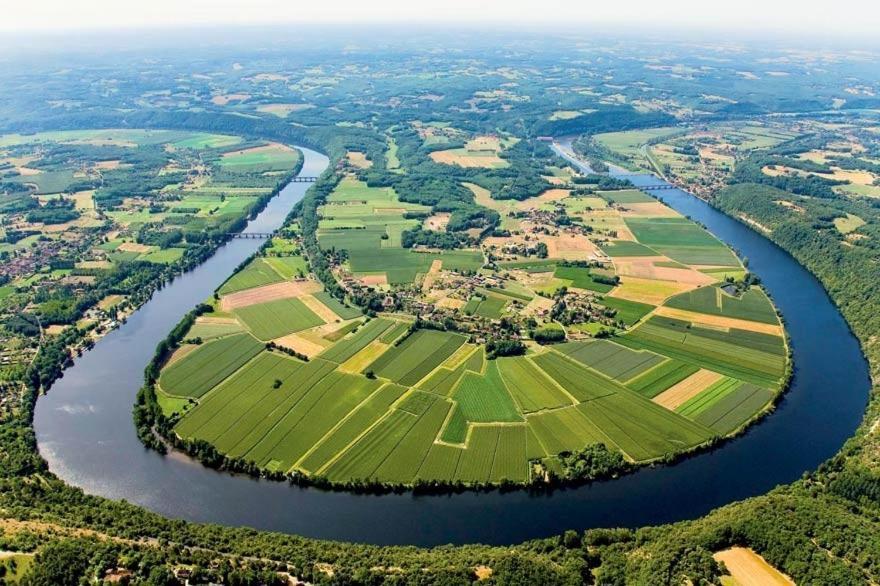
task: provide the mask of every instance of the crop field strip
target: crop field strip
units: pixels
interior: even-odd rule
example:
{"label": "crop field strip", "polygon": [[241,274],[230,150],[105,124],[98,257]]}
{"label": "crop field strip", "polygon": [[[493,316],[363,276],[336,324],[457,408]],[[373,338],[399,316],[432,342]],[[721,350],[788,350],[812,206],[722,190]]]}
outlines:
{"label": "crop field strip", "polygon": [[480,375],[470,372],[465,372],[453,393],[453,398],[457,403],[465,420],[469,422],[505,422],[523,421],[522,417],[507,389],[499,372],[496,361],[490,361],[485,375]]}
{"label": "crop field strip", "polygon": [[371,342],[380,337],[385,331],[394,326],[397,322],[382,318],[378,318],[372,320],[361,326],[352,334],[338,341],[319,356],[322,358],[339,364],[343,363],[365,347]]}
{"label": "crop field strip", "polygon": [[453,334],[431,330],[419,330],[411,335],[398,345],[393,347],[377,359],[368,369],[373,371],[378,376],[408,386],[413,386],[424,378],[453,353],[465,342],[465,338],[458,334]]}
{"label": "crop field strip", "polygon": [[180,360],[163,370],[159,382],[162,389],[169,395],[198,398],[207,392],[245,364],[261,350],[263,346],[249,334],[243,333],[228,336],[204,344]]}
{"label": "crop field strip", "polygon": [[698,265],[714,265],[739,267],[740,263],[733,253],[718,239],[692,221],[686,218],[637,218],[629,217],[625,219],[628,227],[639,242],[674,260],[687,264]]}
{"label": "crop field strip", "polygon": [[519,407],[520,411],[525,414],[546,409],[553,409],[572,405],[572,399],[563,391],[527,357],[497,358],[495,363],[507,388]]}
{"label": "crop field strip", "polygon": [[613,379],[623,382],[636,377],[665,361],[664,357],[649,351],[635,351],[606,340],[598,340],[590,342],[571,342],[558,345],[554,349]]}
{"label": "crop field strip", "polygon": [[296,466],[308,472],[317,473],[347,448],[353,442],[383,417],[387,414],[391,405],[401,397],[409,389],[395,384],[386,384],[374,393],[336,427],[325,435],[300,461]]}
{"label": "crop field strip", "polygon": [[692,329],[689,323],[666,318],[652,317],[627,334],[616,339],[618,343],[636,349],[644,349],[761,386],[777,389],[785,369],[785,356],[784,341],[778,337],[737,330],[726,332]]}

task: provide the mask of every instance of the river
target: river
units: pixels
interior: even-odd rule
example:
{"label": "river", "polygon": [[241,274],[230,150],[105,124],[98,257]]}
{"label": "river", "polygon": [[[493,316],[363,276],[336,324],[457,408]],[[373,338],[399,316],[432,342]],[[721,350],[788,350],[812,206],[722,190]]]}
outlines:
{"label": "river", "polygon": [[[34,423],[40,451],[54,474],[92,494],[131,502],[170,517],[281,531],[312,537],[384,544],[425,545],[474,542],[509,544],[577,529],[606,526],[640,526],[694,518],[727,503],[766,492],[778,484],[790,482],[835,453],[858,426],[867,401],[869,386],[868,368],[855,337],[817,280],[791,257],[762,236],[683,191],[655,191],[675,209],[699,221],[748,260],[784,316],[793,347],[795,370],[791,388],[774,412],[736,439],[671,466],[649,467],[619,479],[537,495],[522,491],[468,492],[454,495],[416,496],[411,494],[361,495],[298,487],[210,470],[180,454],[164,456],[144,448],[136,436],[131,409],[156,345],[190,308],[207,297],[245,259],[258,248],[260,240],[235,239],[223,246],[206,262],[167,285],[122,325],[84,354],[37,404]],[[290,183],[245,230],[263,232],[276,230],[310,184]],[[305,155],[302,176],[318,176],[329,162],[323,155],[301,148]],[[632,179],[643,185],[657,185],[658,179],[649,175]]]}

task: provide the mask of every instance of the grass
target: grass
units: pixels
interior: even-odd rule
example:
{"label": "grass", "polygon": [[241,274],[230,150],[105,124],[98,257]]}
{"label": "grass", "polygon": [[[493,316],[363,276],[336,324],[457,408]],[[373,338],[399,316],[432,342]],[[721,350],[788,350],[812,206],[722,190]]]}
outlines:
{"label": "grass", "polygon": [[554,455],[562,452],[580,449],[590,444],[603,443],[610,447],[614,447],[606,435],[575,406],[527,416],[527,421],[536,441],[548,455]]}
{"label": "grass", "polygon": [[411,335],[403,342],[387,351],[366,369],[371,370],[378,376],[409,386],[415,385],[449,357],[460,346],[466,341],[462,335],[432,330],[418,330]]}
{"label": "grass", "polygon": [[141,255],[137,257],[137,260],[161,264],[170,264],[178,261],[183,255],[186,249],[182,248],[169,248],[167,249],[156,250]]}
{"label": "grass", "polygon": [[555,351],[548,351],[531,359],[558,384],[576,399],[580,401],[590,401],[616,392],[622,386],[617,383],[608,379]]}
{"label": "grass", "polygon": [[199,150],[211,148],[210,149],[227,147],[235,145],[242,141],[241,137],[234,136],[204,133],[195,133],[172,143],[174,147],[178,148],[193,149]]}
{"label": "grass", "polygon": [[408,483],[414,479],[433,444],[446,417],[450,406],[448,402],[429,395],[433,401],[418,419],[375,472],[376,476],[393,482]]}
{"label": "grass", "polygon": [[239,291],[284,281],[284,277],[278,273],[266,259],[258,257],[249,262],[243,269],[237,272],[232,276],[219,288],[218,293],[221,295],[225,295]]}
{"label": "grass", "polygon": [[483,299],[475,298],[469,301],[462,310],[466,313],[472,314],[490,319],[499,319],[502,315],[505,308],[508,302],[505,298],[493,295],[488,295]]}
{"label": "grass", "polygon": [[604,191],[597,193],[606,201],[623,205],[637,203],[652,203],[658,200],[643,192],[635,189],[630,189],[626,190]]}
{"label": "grass", "polygon": [[359,436],[382,417],[396,400],[400,398],[407,389],[399,385],[387,384],[374,393],[355,410],[331,432],[325,435],[301,461],[299,467],[314,474],[322,468],[340,453]]}
{"label": "grass", "polygon": [[270,170],[287,170],[292,169],[299,159],[299,153],[294,150],[274,145],[242,150],[224,154],[219,160],[219,166],[225,170],[236,172],[265,171]]}
{"label": "grass", "polygon": [[845,235],[856,230],[867,223],[861,218],[852,214],[847,214],[846,217],[839,217],[834,219],[834,224],[838,231]]}
{"label": "grass", "polygon": [[457,403],[454,404],[450,415],[441,435],[442,441],[454,444],[464,444],[467,437],[468,423],[461,408]]}
{"label": "grass", "polygon": [[522,418],[502,379],[495,361],[490,361],[486,375],[480,375],[470,372],[465,373],[453,393],[453,397],[458,404],[464,419],[470,422],[501,422],[522,421]]}
{"label": "grass", "polygon": [[301,256],[287,256],[283,257],[267,257],[263,259],[263,263],[267,265],[286,281],[297,277],[304,277],[309,274],[307,261]]}
{"label": "grass", "polygon": [[204,340],[208,340],[219,337],[242,332],[243,330],[242,326],[237,322],[221,323],[204,323],[196,322],[187,333],[187,338],[200,338]]}
{"label": "grass", "polygon": [[263,346],[249,334],[238,334],[204,344],[169,366],[162,371],[159,382],[162,389],[168,394],[183,397],[200,397],[247,362],[259,352]]}
{"label": "grass", "polygon": [[460,458],[455,477],[465,482],[487,482],[490,478],[499,436],[499,427],[491,426],[477,426],[473,428],[468,446]]}
{"label": "grass", "polygon": [[234,313],[238,318],[258,339],[266,341],[281,337],[285,335],[313,327],[325,323],[322,319],[308,308],[301,300],[288,298],[261,303],[235,309]]}

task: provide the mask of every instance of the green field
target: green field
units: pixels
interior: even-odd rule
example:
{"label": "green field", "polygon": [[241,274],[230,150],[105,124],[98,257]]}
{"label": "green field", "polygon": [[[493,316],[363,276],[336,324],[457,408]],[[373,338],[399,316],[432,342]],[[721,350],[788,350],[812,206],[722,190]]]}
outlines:
{"label": "green field", "polygon": [[651,248],[668,257],[685,264],[731,266],[739,266],[739,262],[731,250],[708,232],[687,218],[635,218],[629,217],[625,219],[627,225],[640,243]]}
{"label": "green field", "polygon": [[365,370],[374,372],[376,376],[388,379],[403,385],[412,386],[425,377],[465,342],[465,338],[461,335],[429,330],[419,330],[408,337],[403,343],[390,349],[381,356]]}
{"label": "green field", "polygon": [[404,218],[405,212],[429,212],[429,207],[400,201],[392,187],[374,188],[352,178],[344,178],[327,198],[327,204],[320,208],[321,218],[317,237],[323,249],[345,249],[348,253],[348,262],[351,272],[358,275],[385,274],[390,284],[401,284],[412,283],[419,275],[427,272],[435,259],[443,260],[443,268],[453,270],[478,270],[483,262],[482,252],[475,250],[450,250],[439,252],[422,252],[401,248],[400,239],[401,231],[417,226],[420,221]]}
{"label": "green field", "polygon": [[595,281],[587,268],[572,266],[557,266],[554,272],[554,277],[560,279],[570,281],[570,286],[582,289],[585,289],[601,293],[605,293],[612,290],[613,286],[606,283]]}
{"label": "green field", "polygon": [[644,349],[757,385],[769,388],[778,388],[785,371],[786,358],[784,344],[781,337],[733,329],[726,332],[716,330],[692,328],[690,323],[662,317],[653,317],[627,334],[616,338],[616,342],[635,349]]}
{"label": "green field", "polygon": [[200,397],[256,355],[263,346],[249,334],[238,334],[219,339],[202,345],[178,360],[172,363],[162,371],[159,383],[163,390],[170,395],[189,397]]}
{"label": "green field", "polygon": [[727,293],[719,287],[703,287],[698,289],[678,295],[668,300],[665,305],[669,307],[697,312],[771,324],[779,323],[776,313],[765,293],[758,288],[750,288],[738,297]]}
{"label": "green field", "polygon": [[611,257],[650,256],[661,256],[658,252],[642,244],[636,242],[617,240],[601,245],[602,250]]}
{"label": "green field", "polygon": [[300,299],[292,299],[281,299],[234,309],[233,313],[258,339],[266,341],[326,323],[322,319],[308,308]]}
{"label": "green field", "polygon": [[465,420],[469,422],[502,422],[521,421],[522,417],[513,401],[499,372],[496,361],[491,361],[485,375],[481,375],[470,372],[466,372],[461,379],[452,396],[457,403]]}
{"label": "green field", "polygon": [[240,271],[236,273],[231,277],[219,288],[218,293],[221,295],[225,295],[239,291],[283,281],[284,277],[276,271],[272,264],[263,258],[257,257],[251,261]]}

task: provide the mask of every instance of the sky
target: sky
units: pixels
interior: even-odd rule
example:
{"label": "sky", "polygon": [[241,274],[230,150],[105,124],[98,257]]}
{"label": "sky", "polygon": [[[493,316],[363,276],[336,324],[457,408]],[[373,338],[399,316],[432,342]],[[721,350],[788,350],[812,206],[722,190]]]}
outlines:
{"label": "sky", "polygon": [[478,0],[75,0],[27,0],[9,3],[2,11],[0,31],[26,33],[34,31],[77,32],[97,29],[191,27],[237,24],[248,25],[284,24],[290,22],[338,23],[342,24],[410,22],[429,24],[463,23],[508,26],[560,25],[630,23],[642,26],[656,25],[699,30],[716,29],[752,32],[763,30],[828,37],[875,33],[880,27],[880,0],[762,0],[663,0]]}

